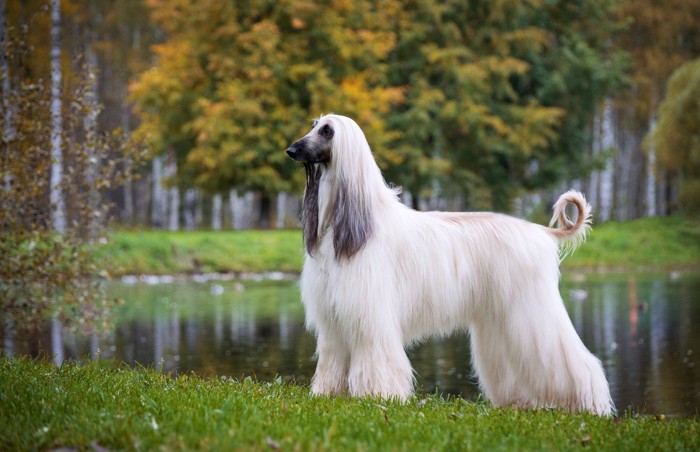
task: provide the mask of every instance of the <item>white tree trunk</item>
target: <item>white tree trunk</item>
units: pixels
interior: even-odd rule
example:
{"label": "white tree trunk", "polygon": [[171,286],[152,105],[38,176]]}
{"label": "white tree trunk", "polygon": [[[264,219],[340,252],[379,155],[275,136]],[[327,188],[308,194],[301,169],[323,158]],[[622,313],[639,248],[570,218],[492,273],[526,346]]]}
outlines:
{"label": "white tree trunk", "polygon": [[[604,169],[600,173],[598,177],[598,203],[599,201],[598,212],[600,221],[607,221],[611,218],[613,203],[613,159],[609,158]],[[606,101],[601,119],[600,144],[600,152],[606,152],[610,149],[615,147],[614,124],[614,113],[610,103]]]}
{"label": "white tree trunk", "polygon": [[276,229],[283,229],[285,225],[287,196],[287,193],[283,192],[279,192],[277,196],[277,208]]}
{"label": "white tree trunk", "polygon": [[169,216],[168,229],[171,231],[179,231],[179,217],[180,195],[179,189],[176,187],[172,187],[169,191],[169,198],[170,202],[169,209]]}
{"label": "white tree trunk", "polygon": [[[179,213],[180,197],[179,188],[174,184],[168,191],[169,204],[168,208],[169,212],[168,229],[171,231],[175,231],[179,230]],[[174,154],[171,152],[168,160],[167,177],[171,179],[174,177],[177,171],[177,165]]]}
{"label": "white tree trunk", "polygon": [[61,322],[57,314],[52,315],[51,327],[51,331],[52,353],[53,361],[56,366],[60,366],[64,360],[63,331],[63,327]]}
{"label": "white tree trunk", "polygon": [[[122,220],[129,223],[134,219],[134,211],[133,188],[131,173],[129,172],[124,183],[123,187],[124,203],[122,216]],[[130,116],[129,107],[127,101],[127,89],[126,82],[122,82],[121,95],[121,116],[120,120],[122,129],[123,142],[128,143],[130,132]],[[131,159],[127,157],[125,164],[127,166],[131,166]]]}
{"label": "white tree trunk", "polygon": [[64,235],[66,231],[66,211],[64,195],[62,187],[63,177],[62,129],[61,72],[61,58],[60,35],[61,18],[60,9],[60,0],[52,0],[52,8],[51,17],[52,21],[51,36],[51,162],[50,192],[51,211],[51,222],[54,231]]}
{"label": "white tree trunk", "polygon": [[229,200],[230,204],[232,228],[236,230],[245,229],[250,227],[253,214],[253,210],[255,199],[254,193],[247,191],[243,197],[239,196],[237,190],[231,190]]}
{"label": "white tree trunk", "polygon": [[92,46],[94,39],[89,40],[87,54],[87,65],[88,89],[85,96],[85,100],[88,107],[83,123],[84,130],[86,134],[85,140],[88,146],[87,152],[88,156],[87,180],[89,189],[89,204],[91,215],[88,226],[91,237],[95,233],[97,226],[99,211],[99,194],[95,186],[95,182],[98,164],[96,153],[95,145],[97,138],[97,121],[98,109],[97,84],[97,57]]}
{"label": "white tree trunk", "polygon": [[152,161],[152,204],[151,219],[153,227],[160,229],[165,226],[167,207],[165,196],[165,190],[163,186],[163,156],[155,156]]}
{"label": "white tree trunk", "polygon": [[[657,216],[657,183],[655,170],[656,162],[655,150],[653,144],[653,140],[649,140],[649,147],[647,155],[646,188],[646,216]],[[652,133],[656,124],[656,119],[652,117],[649,124],[649,132]]]}
{"label": "white tree trunk", "polygon": [[197,189],[190,188],[185,191],[184,221],[185,225],[185,230],[190,231],[195,229],[197,224],[196,217],[196,213],[198,193]]}
{"label": "white tree trunk", "polygon": [[236,190],[230,190],[229,195],[229,199],[231,215],[231,225],[232,229],[237,230],[242,229],[242,223],[241,200]]}
{"label": "white tree trunk", "polygon": [[9,316],[7,316],[4,323],[5,329],[3,344],[4,355],[8,358],[12,358],[14,355],[15,344],[14,339],[14,326],[12,321]]}
{"label": "white tree trunk", "polygon": [[223,203],[221,194],[218,193],[213,196],[212,201],[212,230],[218,231],[222,229],[222,207]]}
{"label": "white tree trunk", "polygon": [[[0,76],[2,79],[2,104],[4,128],[3,131],[4,136],[3,140],[6,144],[14,138],[13,116],[12,105],[10,105],[9,97],[10,89],[10,74],[5,45],[7,44],[7,12],[5,0],[0,0],[0,47]],[[8,161],[0,170],[2,171],[2,189],[9,191],[11,189],[12,175],[9,163]],[[12,150],[8,147],[3,151],[9,154]],[[6,206],[0,206],[2,208],[6,208]]]}

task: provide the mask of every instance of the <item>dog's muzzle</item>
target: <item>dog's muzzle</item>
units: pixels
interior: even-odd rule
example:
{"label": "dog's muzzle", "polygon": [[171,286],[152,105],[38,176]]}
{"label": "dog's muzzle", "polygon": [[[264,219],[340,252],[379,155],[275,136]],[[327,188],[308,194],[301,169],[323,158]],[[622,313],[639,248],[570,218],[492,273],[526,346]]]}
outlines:
{"label": "dog's muzzle", "polygon": [[299,148],[297,144],[298,143],[293,143],[286,151],[287,153],[292,159],[297,160],[299,155]]}

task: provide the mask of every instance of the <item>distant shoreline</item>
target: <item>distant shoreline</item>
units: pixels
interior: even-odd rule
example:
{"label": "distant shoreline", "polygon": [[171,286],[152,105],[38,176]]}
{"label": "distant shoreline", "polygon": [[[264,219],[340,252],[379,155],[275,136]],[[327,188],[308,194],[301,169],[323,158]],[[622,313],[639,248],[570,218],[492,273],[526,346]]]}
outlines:
{"label": "distant shoreline", "polygon": [[[208,231],[175,232],[161,231],[117,231],[111,234],[106,245],[97,246],[94,252],[97,260],[112,277],[152,275],[196,278],[200,275],[234,275],[258,278],[266,274],[298,275],[302,269],[304,251],[301,231],[294,229],[278,230]],[[623,223],[610,222],[596,225],[587,241],[563,261],[561,267],[562,273],[687,272],[700,271],[700,220],[678,217],[650,217]]]}

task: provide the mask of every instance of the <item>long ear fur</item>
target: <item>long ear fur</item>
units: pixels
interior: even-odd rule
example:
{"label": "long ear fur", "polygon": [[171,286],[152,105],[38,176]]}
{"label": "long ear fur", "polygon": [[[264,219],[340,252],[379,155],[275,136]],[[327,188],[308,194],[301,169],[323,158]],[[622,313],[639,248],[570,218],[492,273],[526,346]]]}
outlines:
{"label": "long ear fur", "polygon": [[330,206],[332,218],[333,240],[336,259],[350,258],[358,252],[372,235],[373,227],[373,220],[371,208],[363,198],[349,189],[341,178],[336,188],[335,195]]}
{"label": "long ear fur", "polygon": [[318,245],[318,237],[319,209],[318,200],[321,171],[317,164],[312,163],[304,164],[306,172],[306,186],[302,206],[301,223],[308,255],[312,255]]}
{"label": "long ear fur", "polygon": [[324,227],[332,226],[333,232],[333,241],[336,259],[350,258],[360,251],[372,235],[374,227],[374,210],[379,204],[378,200],[386,189],[384,181],[373,157],[365,136],[359,126],[349,118],[337,115],[331,115],[327,118],[331,121],[336,132],[333,139],[330,163],[334,177],[330,195],[330,202],[324,218]]}

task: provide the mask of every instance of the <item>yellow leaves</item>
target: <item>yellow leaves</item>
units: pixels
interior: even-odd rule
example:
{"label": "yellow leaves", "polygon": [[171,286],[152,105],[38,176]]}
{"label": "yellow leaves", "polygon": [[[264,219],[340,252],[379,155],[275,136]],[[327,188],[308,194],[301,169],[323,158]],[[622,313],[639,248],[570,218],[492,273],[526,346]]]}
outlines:
{"label": "yellow leaves", "polygon": [[306,29],[314,20],[318,15],[320,6],[317,2],[311,2],[303,0],[286,0],[279,3],[285,11],[287,11],[292,29],[299,31]]}
{"label": "yellow leaves", "polygon": [[372,88],[368,86],[366,74],[359,74],[345,79],[340,84],[341,93],[345,96],[352,106],[360,110],[372,110],[379,114],[387,112],[392,106],[402,102],[404,97],[402,88],[388,88],[380,87]]}
{"label": "yellow leaves", "polygon": [[307,22],[302,19],[298,17],[294,16],[290,18],[290,23],[293,29],[298,30],[302,30],[306,28],[307,28]]}
{"label": "yellow leaves", "polygon": [[503,77],[513,75],[521,75],[525,73],[529,70],[530,66],[528,63],[520,59],[509,57],[502,57],[490,56],[492,57],[487,57],[481,60],[481,64],[486,70],[492,74],[501,76]]}
{"label": "yellow leaves", "polygon": [[500,117],[488,115],[483,117],[483,123],[486,127],[488,129],[500,136],[505,136],[509,134],[511,130],[510,128]]}
{"label": "yellow leaves", "polygon": [[269,20],[263,20],[254,24],[249,32],[241,33],[237,39],[238,44],[246,51],[253,53],[256,52],[269,53],[274,50],[278,42],[280,35],[279,30],[276,24]]}
{"label": "yellow leaves", "polygon": [[183,95],[201,88],[206,78],[203,69],[197,65],[193,49],[190,43],[183,41],[175,41],[153,47],[155,52],[159,56],[160,64],[146,71],[136,80],[130,84],[130,100],[135,103],[137,111],[155,111],[165,108],[174,108],[181,100]]}
{"label": "yellow leaves", "polygon": [[500,38],[507,43],[509,47],[513,48],[520,52],[530,49],[535,51],[539,51],[550,43],[554,38],[551,33],[540,28],[532,27],[526,27],[507,32],[501,33]]}
{"label": "yellow leaves", "polygon": [[358,44],[363,51],[372,53],[374,57],[381,59],[386,58],[390,51],[394,49],[396,42],[396,36],[394,32],[374,31],[362,29],[356,32]]}

